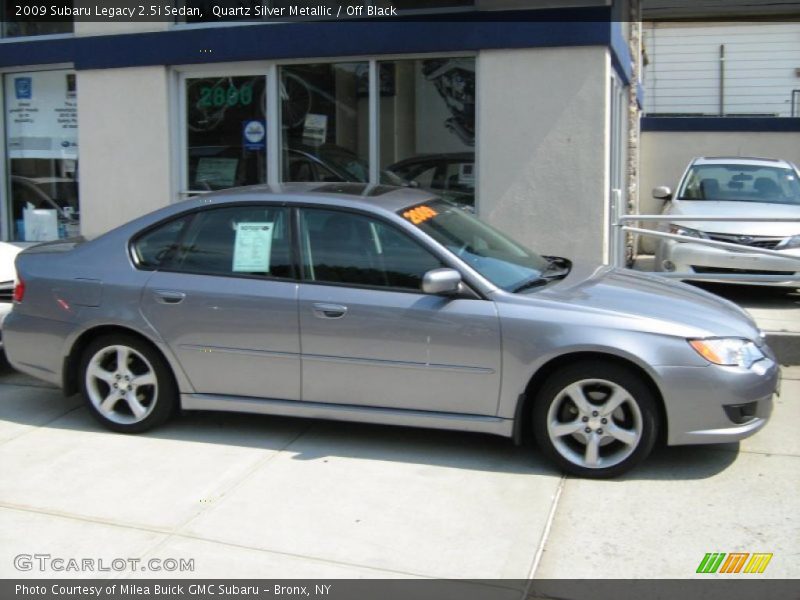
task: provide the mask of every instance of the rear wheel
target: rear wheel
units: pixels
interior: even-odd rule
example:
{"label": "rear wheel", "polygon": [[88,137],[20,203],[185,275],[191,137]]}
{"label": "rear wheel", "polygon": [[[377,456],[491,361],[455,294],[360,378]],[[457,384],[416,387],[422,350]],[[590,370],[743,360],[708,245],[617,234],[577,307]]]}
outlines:
{"label": "rear wheel", "polygon": [[176,404],[177,392],[169,366],[159,353],[147,343],[135,337],[127,335],[102,336],[90,343],[84,352],[81,363],[81,390],[90,411],[99,422],[111,430],[122,432],[141,432],[167,421]]}
{"label": "rear wheel", "polygon": [[649,455],[656,440],[658,426],[656,401],[649,387],[636,372],[618,364],[605,362],[589,363],[582,362],[561,369],[550,376],[536,397],[533,409],[533,432],[543,452],[566,472],[583,477],[602,478],[617,476],[631,469]]}

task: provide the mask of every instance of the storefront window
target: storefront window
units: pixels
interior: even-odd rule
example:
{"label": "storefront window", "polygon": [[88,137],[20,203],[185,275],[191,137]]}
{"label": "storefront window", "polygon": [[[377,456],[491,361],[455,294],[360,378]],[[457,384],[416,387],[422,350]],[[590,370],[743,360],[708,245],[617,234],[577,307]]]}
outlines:
{"label": "storefront window", "polygon": [[[64,17],[66,21],[54,21],[46,17],[52,14],[52,6],[41,3],[33,3],[11,2],[4,0],[0,6],[0,37],[20,37],[72,33],[74,29],[74,24],[71,17]],[[71,9],[75,3],[70,1],[58,3],[57,8]]]}
{"label": "storefront window", "polygon": [[2,36],[7,38],[62,34],[72,33],[74,30],[74,26],[73,22],[32,22],[9,22],[3,23]]}
{"label": "storefront window", "polygon": [[[186,74],[182,80],[185,110],[185,160],[182,192],[184,196],[218,189],[269,182],[375,183],[424,188],[471,210],[475,205],[475,59],[471,57],[433,57],[390,61],[324,62],[270,66],[266,63],[262,70],[243,75]],[[275,126],[266,119],[274,111]],[[275,75],[274,89],[266,84]]]}
{"label": "storefront window", "polygon": [[187,120],[187,177],[188,193],[201,192],[266,182],[266,122],[265,118],[266,96],[265,75],[191,78],[185,81]]}
{"label": "storefront window", "polygon": [[369,178],[369,109],[368,96],[369,64],[362,63],[315,64],[281,67],[280,72],[280,91],[282,131],[282,179],[286,181],[367,182]]}
{"label": "storefront window", "polygon": [[10,200],[6,206],[12,239],[22,241],[45,241],[79,235],[77,91],[74,72],[59,70],[5,74],[4,79],[5,128]]}
{"label": "storefront window", "polygon": [[475,143],[475,62],[473,58],[430,58],[379,63],[380,83],[379,117],[380,137],[380,168],[394,174],[414,185],[431,190],[445,198],[466,207],[475,207],[475,191],[474,149]]}

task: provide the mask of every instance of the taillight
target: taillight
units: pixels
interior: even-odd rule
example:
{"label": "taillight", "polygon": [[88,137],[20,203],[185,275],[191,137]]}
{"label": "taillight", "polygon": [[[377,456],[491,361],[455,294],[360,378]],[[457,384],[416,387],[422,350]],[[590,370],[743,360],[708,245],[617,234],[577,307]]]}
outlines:
{"label": "taillight", "polygon": [[25,285],[24,281],[19,277],[15,286],[13,294],[13,300],[17,303],[21,303],[24,297],[25,291]]}

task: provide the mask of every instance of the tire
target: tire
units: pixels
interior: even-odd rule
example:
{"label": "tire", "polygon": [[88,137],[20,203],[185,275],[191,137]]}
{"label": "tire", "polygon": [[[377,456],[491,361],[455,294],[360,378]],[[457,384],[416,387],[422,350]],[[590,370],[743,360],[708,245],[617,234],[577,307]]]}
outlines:
{"label": "tire", "polygon": [[535,398],[532,412],[534,436],[542,452],[565,472],[584,478],[608,478],[617,476],[630,470],[649,455],[656,441],[659,427],[657,402],[652,391],[642,377],[633,370],[612,362],[579,362],[558,370],[547,379]]}
{"label": "tire", "polygon": [[[92,341],[83,353],[80,365],[80,389],[90,413],[105,427],[114,431],[126,433],[136,433],[145,431],[165,422],[175,410],[178,395],[173,375],[169,366],[159,352],[148,343],[131,335],[120,334],[102,336]],[[121,368],[119,364],[121,358],[127,363]]]}

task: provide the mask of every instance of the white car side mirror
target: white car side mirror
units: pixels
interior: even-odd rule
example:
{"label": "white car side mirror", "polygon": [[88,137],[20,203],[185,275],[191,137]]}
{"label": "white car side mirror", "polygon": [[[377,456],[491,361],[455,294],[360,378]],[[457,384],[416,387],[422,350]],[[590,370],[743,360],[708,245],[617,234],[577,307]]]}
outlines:
{"label": "white car side mirror", "polygon": [[667,186],[660,186],[653,188],[652,193],[653,198],[662,200],[667,201],[672,199],[672,190]]}

